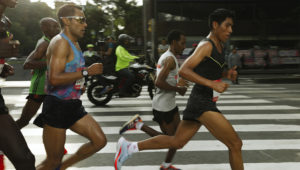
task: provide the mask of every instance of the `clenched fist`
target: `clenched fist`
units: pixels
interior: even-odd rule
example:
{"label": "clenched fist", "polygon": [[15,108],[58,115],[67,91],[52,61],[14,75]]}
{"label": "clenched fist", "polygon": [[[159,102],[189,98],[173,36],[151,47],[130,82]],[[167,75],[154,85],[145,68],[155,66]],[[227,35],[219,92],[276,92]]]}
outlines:
{"label": "clenched fist", "polygon": [[90,76],[95,75],[102,74],[103,72],[103,67],[102,63],[96,63],[92,64],[92,65],[88,67],[87,72],[88,70],[88,75],[92,75]]}
{"label": "clenched fist", "polygon": [[0,77],[5,78],[14,74],[14,68],[10,65],[6,63],[5,62],[2,73],[1,72]]}
{"label": "clenched fist", "polygon": [[177,84],[177,86],[181,86],[188,87],[189,86],[188,81],[182,78],[180,78]]}
{"label": "clenched fist", "polygon": [[19,56],[18,55],[18,51],[20,43],[18,40],[12,40],[13,36],[11,35],[12,36],[2,39],[0,39],[0,56],[4,58],[13,57]]}
{"label": "clenched fist", "polygon": [[185,94],[187,90],[187,88],[182,86],[178,86],[177,88],[177,92],[182,96],[185,95]]}
{"label": "clenched fist", "polygon": [[227,89],[229,85],[226,83],[219,81],[214,81],[212,85],[212,89],[220,93],[223,93]]}

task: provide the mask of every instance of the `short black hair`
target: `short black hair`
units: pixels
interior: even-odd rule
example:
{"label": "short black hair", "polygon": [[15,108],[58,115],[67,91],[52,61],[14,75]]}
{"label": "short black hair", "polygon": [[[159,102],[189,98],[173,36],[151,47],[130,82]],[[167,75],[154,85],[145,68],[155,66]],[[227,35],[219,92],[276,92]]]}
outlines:
{"label": "short black hair", "polygon": [[213,21],[215,21],[220,25],[224,20],[225,22],[226,18],[232,18],[234,21],[235,17],[235,12],[227,9],[221,8],[219,9],[217,9],[212,12],[209,16],[208,25],[210,30],[214,29],[212,25]]}
{"label": "short black hair", "polygon": [[63,21],[62,21],[61,17],[73,16],[75,13],[75,9],[82,10],[82,7],[75,4],[66,4],[62,6],[61,6],[58,11],[57,14],[58,20],[59,18],[59,22],[62,28],[63,27],[64,27]]}
{"label": "short black hair", "polygon": [[178,30],[172,30],[168,33],[167,38],[168,42],[171,46],[171,44],[173,40],[178,41],[180,40],[182,34],[184,36],[185,35],[182,31]]}

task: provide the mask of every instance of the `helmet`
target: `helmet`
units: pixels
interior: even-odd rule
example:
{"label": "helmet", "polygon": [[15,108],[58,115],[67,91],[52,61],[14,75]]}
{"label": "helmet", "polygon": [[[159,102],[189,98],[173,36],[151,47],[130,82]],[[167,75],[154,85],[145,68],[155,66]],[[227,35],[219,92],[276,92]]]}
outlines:
{"label": "helmet", "polygon": [[134,40],[133,37],[130,36],[126,34],[120,34],[118,37],[118,41],[122,44],[127,40],[130,42]]}

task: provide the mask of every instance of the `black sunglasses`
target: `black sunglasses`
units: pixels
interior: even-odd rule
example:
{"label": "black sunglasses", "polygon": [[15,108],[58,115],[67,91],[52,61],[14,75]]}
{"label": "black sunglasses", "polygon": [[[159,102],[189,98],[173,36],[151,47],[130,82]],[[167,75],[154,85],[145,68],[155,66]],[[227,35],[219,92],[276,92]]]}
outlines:
{"label": "black sunglasses", "polygon": [[87,23],[86,22],[86,18],[81,16],[67,16],[65,17],[60,17],[63,18],[74,19],[81,24]]}

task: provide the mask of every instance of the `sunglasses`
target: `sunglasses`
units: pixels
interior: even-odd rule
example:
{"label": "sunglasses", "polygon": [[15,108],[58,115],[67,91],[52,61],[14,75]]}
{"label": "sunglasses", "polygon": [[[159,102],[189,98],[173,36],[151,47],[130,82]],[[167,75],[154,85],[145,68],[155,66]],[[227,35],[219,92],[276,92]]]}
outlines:
{"label": "sunglasses", "polygon": [[64,18],[73,19],[80,23],[81,24],[87,23],[86,22],[86,18],[81,16],[67,16],[65,17],[61,17],[59,18]]}

